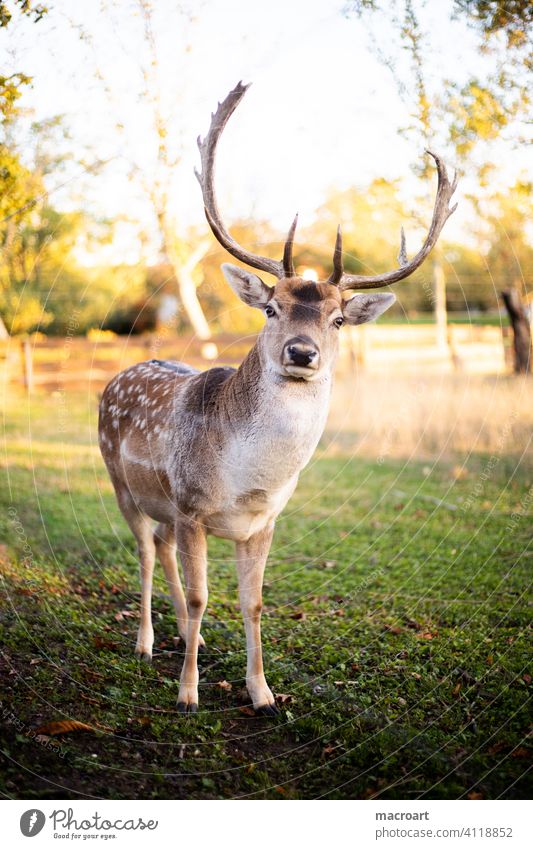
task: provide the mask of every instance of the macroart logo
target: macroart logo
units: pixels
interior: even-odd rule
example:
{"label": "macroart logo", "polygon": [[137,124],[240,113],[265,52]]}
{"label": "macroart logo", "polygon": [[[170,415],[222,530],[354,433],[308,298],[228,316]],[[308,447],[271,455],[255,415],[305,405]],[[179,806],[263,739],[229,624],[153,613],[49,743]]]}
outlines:
{"label": "macroart logo", "polygon": [[42,829],[46,820],[45,814],[41,810],[35,809],[30,809],[22,814],[20,821],[20,828],[23,835],[27,837],[32,837],[37,835]]}

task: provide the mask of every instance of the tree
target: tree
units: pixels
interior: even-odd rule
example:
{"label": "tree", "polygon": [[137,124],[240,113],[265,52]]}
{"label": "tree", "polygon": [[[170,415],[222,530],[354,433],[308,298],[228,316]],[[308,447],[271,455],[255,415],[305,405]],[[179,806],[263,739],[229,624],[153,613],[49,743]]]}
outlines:
{"label": "tree", "polygon": [[[15,72],[8,76],[0,75],[0,112],[3,120],[9,119],[16,111],[18,100],[21,96],[23,87],[31,83],[31,77],[21,72]],[[15,9],[22,15],[27,17],[38,23],[49,10],[41,4],[35,4],[29,0],[16,0],[12,3],[13,11],[5,0],[0,0],[0,28],[7,29],[13,18],[13,13]]]}
{"label": "tree", "polygon": [[[512,127],[516,138],[520,138],[522,125],[529,108],[528,86],[531,68],[530,40],[528,33],[533,16],[531,5],[521,0],[508,4],[486,0],[455,0],[452,9],[454,19],[466,22],[478,35],[479,51],[487,70],[483,78],[461,76],[461,69],[457,80],[439,79],[439,86],[431,91],[429,68],[435,64],[430,35],[421,25],[419,12],[422,6],[411,0],[355,0],[347,5],[347,14],[355,14],[370,26],[370,35],[374,50],[393,75],[400,95],[409,107],[411,122],[401,130],[416,140],[418,149],[431,147],[434,142],[452,153],[459,170],[477,174],[477,192],[470,200],[478,211],[484,193],[490,192],[490,177],[493,166],[490,146]],[[370,24],[376,13],[387,14],[392,21],[397,41],[409,58],[407,79],[396,58],[402,51],[386,52],[372,31]],[[435,303],[442,313],[445,294],[442,246],[434,254],[435,288]],[[427,161],[422,167],[415,163],[414,170],[424,180],[429,176]]]}
{"label": "tree", "polygon": [[[151,131],[149,144],[140,154],[134,150],[135,129],[128,114],[121,114],[117,124],[117,131],[122,132],[125,144],[125,154],[129,161],[129,176],[149,201],[163,257],[171,266],[177,283],[179,299],[194,331],[200,339],[209,340],[211,331],[197,294],[198,282],[197,268],[200,260],[206,253],[211,243],[205,237],[191,245],[184,226],[177,222],[173,210],[172,188],[182,160],[182,148],[170,117],[170,109],[165,100],[164,82],[167,77],[164,62],[159,48],[155,6],[147,0],[130,0],[128,11],[132,12],[131,21],[139,21],[137,51],[135,57],[128,55],[128,60],[135,65],[138,80],[132,81],[132,85],[137,87],[139,100]],[[114,104],[120,100],[113,77],[102,71],[109,59],[105,56],[98,66],[98,74]],[[119,21],[126,12],[123,1],[117,9],[113,0],[108,0],[104,6],[109,17],[110,27],[116,26],[112,15],[116,11]],[[178,10],[187,26],[193,25],[192,17],[182,1]],[[183,50],[184,60],[190,49],[190,45]],[[91,40],[91,35],[84,33],[85,40]],[[175,111],[175,102],[171,105]]]}

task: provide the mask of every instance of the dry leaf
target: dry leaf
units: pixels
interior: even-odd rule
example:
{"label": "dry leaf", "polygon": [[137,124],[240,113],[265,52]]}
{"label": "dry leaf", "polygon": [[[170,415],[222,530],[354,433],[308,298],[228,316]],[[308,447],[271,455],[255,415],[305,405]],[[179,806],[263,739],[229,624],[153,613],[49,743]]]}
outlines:
{"label": "dry leaf", "polygon": [[289,704],[293,702],[293,696],[289,694],[277,693],[275,695],[275,700],[277,704],[282,705]]}
{"label": "dry leaf", "polygon": [[529,749],[523,746],[521,746],[511,753],[511,758],[529,758],[531,753]]}
{"label": "dry leaf", "polygon": [[483,799],[483,794],[475,791],[472,791],[472,792],[468,794],[468,799],[473,800],[479,800]]}
{"label": "dry leaf", "polygon": [[383,625],[385,631],[398,635],[404,633],[404,629],[402,627],[398,626],[393,626],[385,624],[384,627]]}
{"label": "dry leaf", "polygon": [[232,689],[232,684],[225,680],[224,680],[217,682],[217,686],[222,689],[224,690],[228,690],[228,691]]}
{"label": "dry leaf", "polygon": [[42,734],[51,736],[55,736],[68,733],[79,732],[88,732],[95,733],[98,729],[88,724],[74,720],[62,720],[60,721],[52,721],[44,724],[35,729],[36,734]]}
{"label": "dry leaf", "polygon": [[530,674],[526,673],[522,676],[522,680],[527,684],[531,684],[532,680],[532,678]]}
{"label": "dry leaf", "polygon": [[301,611],[295,611],[294,613],[290,614],[290,618],[294,620],[303,620],[307,617],[306,616],[305,612]]}
{"label": "dry leaf", "polygon": [[255,716],[255,712],[253,708],[250,706],[244,705],[246,706],[240,706],[238,709],[240,713],[246,716]]}
{"label": "dry leaf", "polygon": [[458,696],[460,692],[461,688],[461,682],[457,683],[452,692],[453,696]]}

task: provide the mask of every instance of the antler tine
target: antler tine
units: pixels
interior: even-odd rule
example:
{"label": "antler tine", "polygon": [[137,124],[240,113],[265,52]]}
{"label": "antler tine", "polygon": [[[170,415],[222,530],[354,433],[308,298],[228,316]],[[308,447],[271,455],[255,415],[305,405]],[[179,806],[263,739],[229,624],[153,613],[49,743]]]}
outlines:
{"label": "antler tine", "polygon": [[344,271],[342,252],[342,234],[340,225],[338,225],[336,240],[334,251],[333,260],[333,271],[327,281],[330,284],[338,286],[342,279]]}
{"label": "antler tine", "polygon": [[295,270],[293,262],[293,249],[294,237],[298,220],[298,213],[297,213],[291,225],[284,248],[283,259],[283,269],[285,278],[295,276]]}
{"label": "antler tine", "polygon": [[403,226],[401,227],[400,248],[398,256],[398,260],[400,267],[405,267],[408,263],[408,258],[406,249],[406,245],[405,232]]}
{"label": "antler tine", "polygon": [[397,282],[411,275],[422,263],[429,254],[436,243],[447,220],[457,208],[457,203],[450,208],[449,203],[456,188],[458,179],[456,172],[450,184],[446,169],[441,159],[431,151],[426,151],[434,160],[437,168],[438,184],[432,219],[429,231],[425,241],[418,253],[409,262],[406,251],[405,235],[402,227],[401,234],[400,251],[398,256],[399,268],[394,271],[375,276],[351,275],[344,274],[339,285],[342,290],[359,290],[376,288]]}
{"label": "antler tine", "polygon": [[215,191],[214,183],[215,161],[217,144],[226,124],[246,92],[249,86],[239,82],[235,87],[218,106],[216,112],[212,113],[210,128],[204,140],[198,137],[198,145],[200,153],[202,169],[200,173],[196,168],[195,173],[202,191],[206,218],[215,237],[223,247],[237,259],[254,268],[265,271],[280,279],[284,276],[284,270],[283,263],[269,258],[253,254],[244,249],[235,241],[226,228],[219,211]]}

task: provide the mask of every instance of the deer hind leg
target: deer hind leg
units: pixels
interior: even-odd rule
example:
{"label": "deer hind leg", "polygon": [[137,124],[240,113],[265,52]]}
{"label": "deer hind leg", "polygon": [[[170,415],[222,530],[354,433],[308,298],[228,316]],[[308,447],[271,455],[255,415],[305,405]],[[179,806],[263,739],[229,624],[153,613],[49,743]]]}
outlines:
{"label": "deer hind leg", "polygon": [[142,661],[151,662],[154,637],[151,614],[151,604],[153,575],[155,560],[155,548],[152,525],[148,516],[140,511],[127,489],[118,489],[117,498],[121,510],[137,542],[140,565],[141,597],[140,623],[138,631],[135,653]]}
{"label": "deer hind leg", "polygon": [[[156,550],[166,578],[177,619],[179,634],[185,644],[187,639],[187,629],[188,617],[186,601],[179,575],[176,557],[176,538],[174,529],[170,525],[159,523],[154,533],[154,539]],[[205,647],[205,641],[200,634],[198,638],[200,648]]]}
{"label": "deer hind leg", "polygon": [[260,715],[273,716],[279,713],[272,693],[268,686],[264,674],[262,653],[261,632],[262,592],[264,570],[272,539],[274,527],[273,523],[244,542],[237,542],[236,549],[240,604],[245,626],[247,657],[246,685],[256,713]]}
{"label": "deer hind leg", "polygon": [[200,636],[201,621],[207,604],[207,547],[205,529],[195,521],[179,520],[176,526],[176,539],[184,574],[186,596],[187,618],[186,647],[184,663],[181,674],[177,708],[180,713],[196,712],[198,708],[198,674],[197,659]]}

